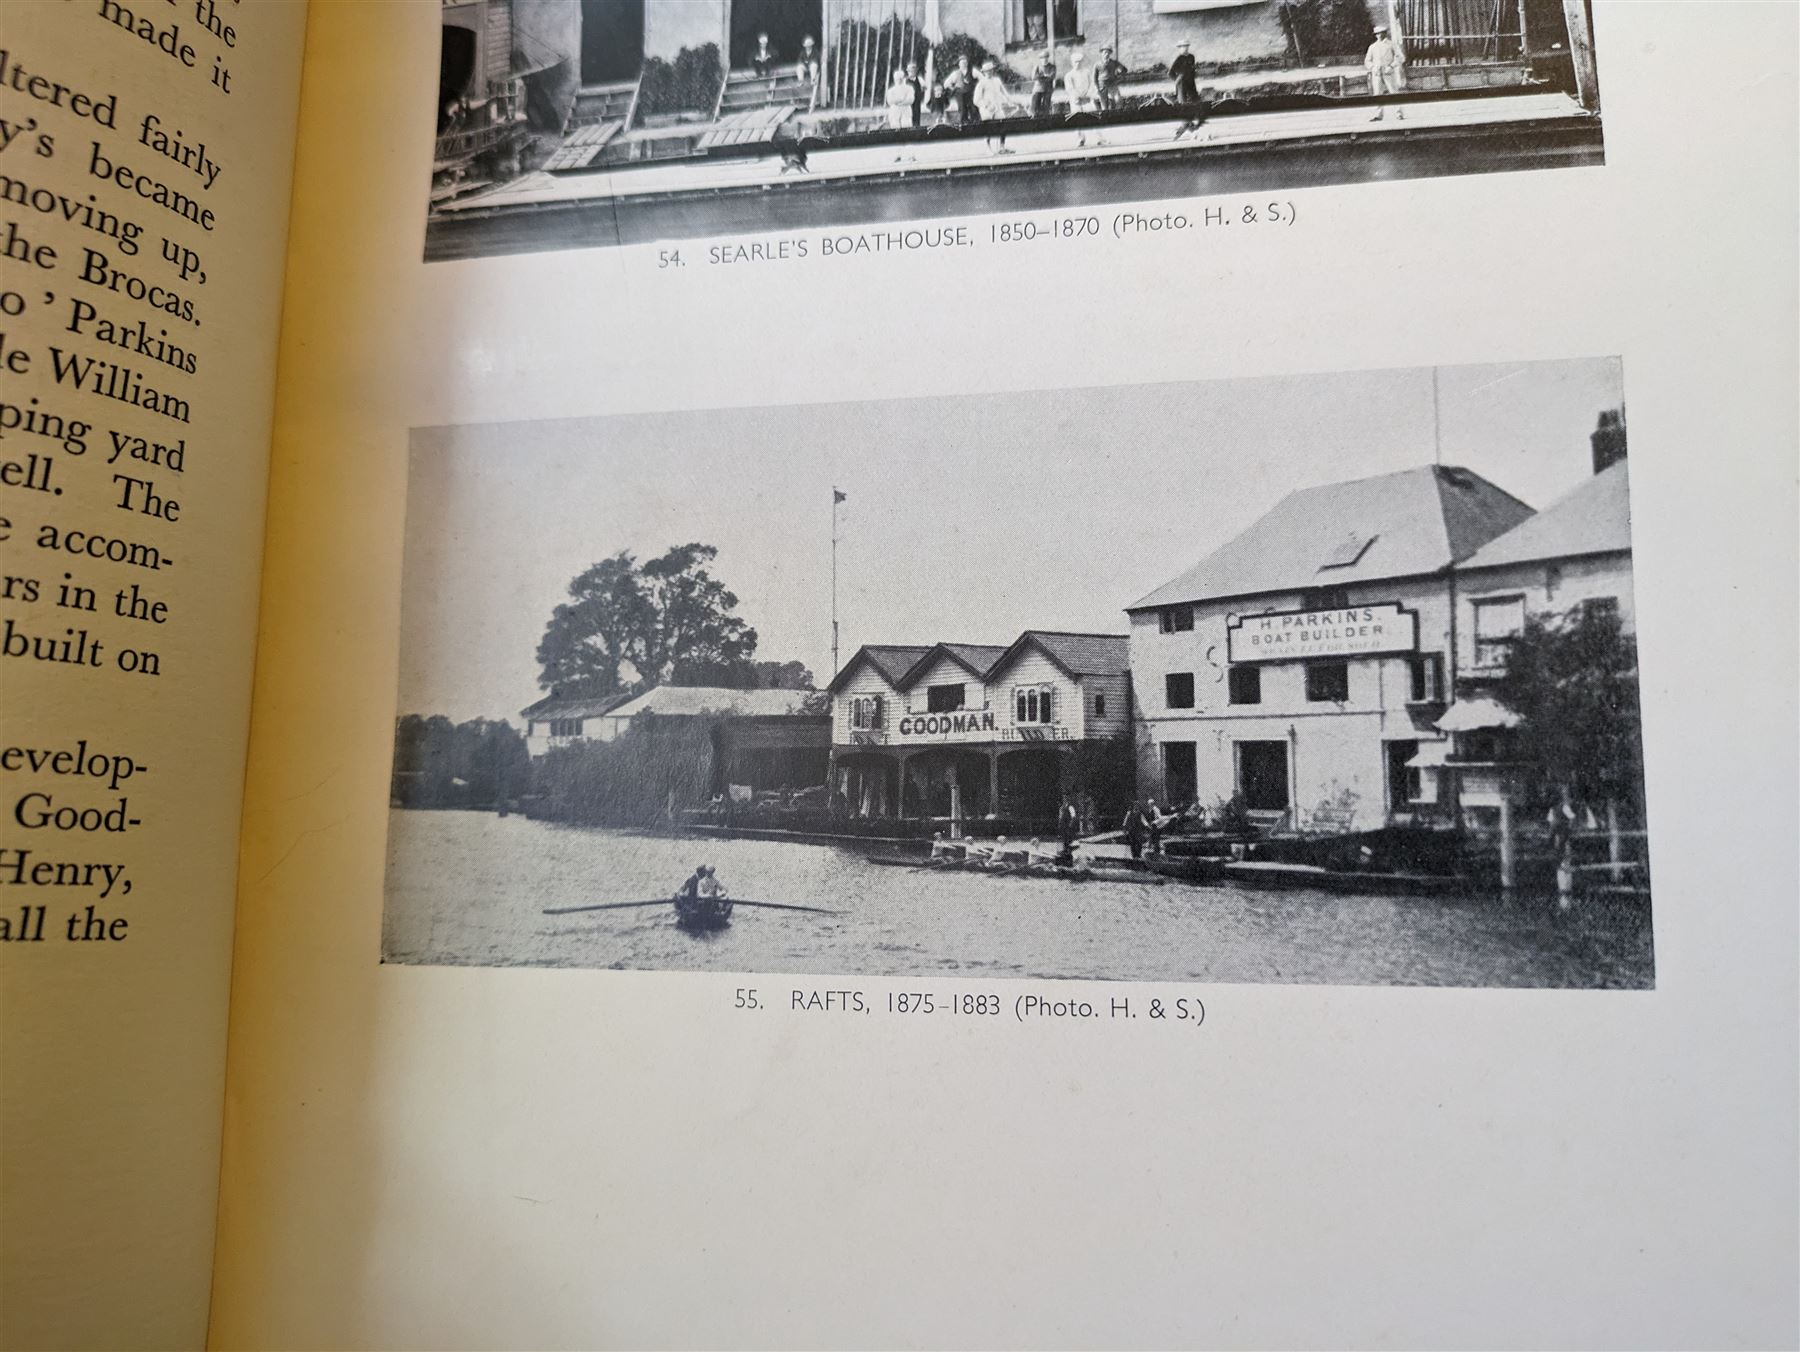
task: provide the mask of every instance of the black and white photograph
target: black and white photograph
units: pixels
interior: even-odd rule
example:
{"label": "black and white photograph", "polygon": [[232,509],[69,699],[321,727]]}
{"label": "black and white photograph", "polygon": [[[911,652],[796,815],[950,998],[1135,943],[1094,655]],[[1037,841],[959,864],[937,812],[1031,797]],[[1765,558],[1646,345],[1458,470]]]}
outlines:
{"label": "black and white photograph", "polygon": [[852,974],[1410,985],[1649,988],[1654,976],[1623,373],[1616,359],[1331,374],[416,429],[410,459],[383,955],[386,962]]}
{"label": "black and white photograph", "polygon": [[1590,0],[443,0],[439,94],[424,256],[434,260],[1047,209],[1072,209],[1334,185],[1602,164],[1604,153]]}

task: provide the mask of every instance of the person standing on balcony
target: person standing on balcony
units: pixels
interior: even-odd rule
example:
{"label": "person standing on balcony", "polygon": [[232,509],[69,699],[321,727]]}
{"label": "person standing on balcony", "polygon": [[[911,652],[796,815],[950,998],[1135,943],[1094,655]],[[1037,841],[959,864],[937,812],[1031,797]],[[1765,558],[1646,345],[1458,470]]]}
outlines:
{"label": "person standing on balcony", "polygon": [[1053,55],[1047,50],[1033,73],[1033,87],[1030,104],[1031,115],[1036,118],[1048,118],[1052,112],[1054,90],[1058,74]]}
{"label": "person standing on balcony", "polygon": [[944,81],[944,94],[951,124],[959,126],[971,125],[979,121],[981,115],[975,103],[975,90],[978,82],[968,55],[958,58],[957,64]]}
{"label": "person standing on balcony", "polygon": [[[1174,100],[1179,107],[1191,110],[1199,106],[1200,98],[1197,82],[1197,63],[1191,52],[1191,42],[1184,40],[1178,43],[1177,55],[1170,63],[1169,70]],[[1176,130],[1175,140],[1199,127],[1201,118],[1193,115]]]}
{"label": "person standing on balcony", "polygon": [[[1405,87],[1405,54],[1401,44],[1391,37],[1388,25],[1375,26],[1375,39],[1368,49],[1365,58],[1371,96],[1379,98],[1400,93]],[[1381,121],[1385,114],[1385,106],[1378,106],[1371,120]],[[1396,110],[1397,121],[1405,116],[1403,107]]]}
{"label": "person standing on balcony", "polygon": [[[1100,108],[1100,98],[1095,73],[1084,65],[1082,52],[1078,48],[1071,51],[1069,69],[1063,78],[1064,87],[1069,99],[1070,116],[1086,113],[1097,113]],[[1078,135],[1078,146],[1086,146],[1086,131],[1084,125]],[[1104,138],[1099,138],[1099,143],[1104,145]]]}
{"label": "person standing on balcony", "polygon": [[1116,58],[1112,47],[1102,47],[1100,55],[1100,61],[1095,76],[1102,111],[1114,111],[1122,105],[1122,83],[1127,71],[1125,65]]}
{"label": "person standing on balcony", "polygon": [[905,80],[911,91],[910,118],[910,126],[917,128],[921,125],[922,111],[925,94],[925,86],[916,61],[908,61],[905,66]]}
{"label": "person standing on balcony", "polygon": [[[887,126],[891,129],[902,129],[911,126],[916,95],[915,88],[908,80],[904,70],[896,68],[884,96]],[[902,157],[896,156],[897,161]]]}
{"label": "person standing on balcony", "polygon": [[810,34],[803,37],[796,70],[796,76],[806,97],[809,111],[818,107],[821,86],[822,68],[814,38]]}
{"label": "person standing on balcony", "polygon": [[[979,120],[994,122],[1003,121],[1016,112],[1016,106],[998,72],[998,63],[991,58],[984,63],[974,91],[974,98]],[[988,137],[989,148],[997,154],[1013,154],[1006,144],[1006,133]]]}

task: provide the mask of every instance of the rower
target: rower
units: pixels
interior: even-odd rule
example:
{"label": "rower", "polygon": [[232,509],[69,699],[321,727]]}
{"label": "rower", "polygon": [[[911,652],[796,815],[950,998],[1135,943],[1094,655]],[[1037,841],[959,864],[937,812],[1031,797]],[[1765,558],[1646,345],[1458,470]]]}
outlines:
{"label": "rower", "polygon": [[709,899],[722,899],[725,895],[724,885],[718,880],[714,867],[710,865],[702,865],[699,871],[700,875],[697,882],[696,893],[699,897]]}
{"label": "rower", "polygon": [[697,865],[695,870],[678,889],[675,895],[677,899],[692,899],[698,896],[700,883],[707,875],[710,869],[706,864]]}

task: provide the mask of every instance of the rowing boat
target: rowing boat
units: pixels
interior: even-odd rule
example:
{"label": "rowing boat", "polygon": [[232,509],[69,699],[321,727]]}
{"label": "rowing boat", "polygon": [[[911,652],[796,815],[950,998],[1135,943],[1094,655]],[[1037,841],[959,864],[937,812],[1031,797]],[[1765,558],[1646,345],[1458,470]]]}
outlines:
{"label": "rowing boat", "polygon": [[999,877],[1040,879],[1074,883],[1099,882],[1162,885],[1163,878],[1116,870],[1098,871],[1090,867],[1068,867],[1047,863],[993,863],[969,860],[923,860],[911,858],[873,856],[867,862],[879,866],[907,868],[923,872],[956,872]]}

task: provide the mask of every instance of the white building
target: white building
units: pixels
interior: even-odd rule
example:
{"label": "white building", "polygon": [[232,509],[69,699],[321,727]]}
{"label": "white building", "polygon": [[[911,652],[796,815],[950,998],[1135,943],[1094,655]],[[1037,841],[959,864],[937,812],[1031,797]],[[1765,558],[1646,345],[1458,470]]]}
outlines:
{"label": "white building", "polygon": [[1140,791],[1164,803],[1213,805],[1236,796],[1261,820],[1320,830],[1358,829],[1435,805],[1418,800],[1432,789],[1414,763],[1424,747],[1445,740],[1435,724],[1447,707],[1466,642],[1456,630],[1467,621],[1453,567],[1531,517],[1531,508],[1466,468],[1427,467],[1293,492],[1247,529],[1192,568],[1129,606],[1131,667],[1137,699]]}
{"label": "white building", "polygon": [[1457,665],[1461,698],[1439,723],[1442,730],[1453,735],[1453,744],[1427,748],[1418,762],[1428,794],[1438,782],[1480,824],[1493,825],[1510,786],[1504,734],[1515,720],[1505,709],[1481,694],[1481,684],[1504,671],[1510,644],[1531,618],[1550,619],[1594,608],[1616,615],[1625,634],[1635,633],[1628,466],[1622,458],[1588,479],[1570,493],[1478,550],[1457,567],[1459,617]]}
{"label": "white building", "polygon": [[1066,760],[1080,745],[1124,736],[1132,725],[1132,701],[1126,636],[1031,630],[1006,646],[941,643],[929,647],[869,645],[859,649],[832,681],[832,787],[856,814],[869,816],[1006,817],[1049,821],[1056,814]]}
{"label": "white building", "polygon": [[716,687],[659,686],[638,695],[618,695],[592,700],[545,698],[520,712],[527,724],[527,743],[530,754],[536,758],[555,748],[582,742],[610,742],[624,733],[637,718],[647,715],[674,718],[708,717],[735,720],[795,719],[817,718],[821,693],[811,690],[744,690]]}

